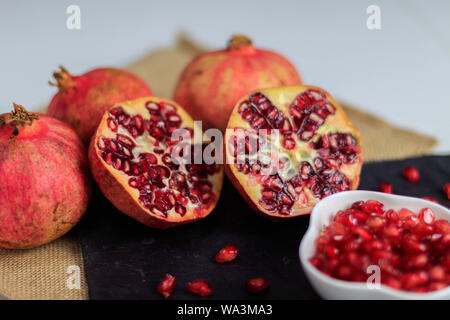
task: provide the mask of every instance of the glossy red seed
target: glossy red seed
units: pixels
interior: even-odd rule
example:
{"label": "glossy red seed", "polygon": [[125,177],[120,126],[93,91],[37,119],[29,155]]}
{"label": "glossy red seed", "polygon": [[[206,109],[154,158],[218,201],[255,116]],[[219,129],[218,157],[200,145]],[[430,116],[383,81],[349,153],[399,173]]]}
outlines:
{"label": "glossy red seed", "polygon": [[193,293],[203,297],[205,296],[209,296],[213,294],[213,291],[209,284],[203,279],[198,279],[187,283],[187,289]]}
{"label": "glossy red seed", "polygon": [[389,183],[383,182],[379,184],[379,189],[380,191],[385,193],[392,194],[393,192],[393,186]]}
{"label": "glossy red seed", "polygon": [[450,183],[448,183],[444,185],[443,190],[448,200],[449,199],[450,201]]}
{"label": "glossy red seed", "polygon": [[236,258],[239,252],[238,247],[234,245],[228,245],[223,248],[216,254],[215,259],[217,263],[224,263],[232,261]]}
{"label": "glossy red seed", "polygon": [[420,286],[426,284],[429,278],[427,273],[424,271],[416,271],[418,272],[409,273],[404,276],[403,277],[401,281],[402,283],[402,287],[408,290],[410,290]]}
{"label": "glossy red seed", "polygon": [[414,214],[415,213],[405,208],[401,208],[398,213],[398,215],[399,219],[403,220],[410,216],[413,216]]}
{"label": "glossy red seed", "polygon": [[255,277],[253,278],[249,278],[246,282],[246,288],[249,292],[254,293],[258,293],[265,290],[269,287],[270,283],[269,282],[266,278],[260,277]]}
{"label": "glossy red seed", "polygon": [[440,233],[441,234],[450,234],[450,224],[448,221],[441,219],[437,220],[436,220],[434,224],[436,231]]}
{"label": "glossy red seed", "polygon": [[427,196],[422,197],[421,199],[433,202],[439,204],[440,204],[438,200],[436,198]]}
{"label": "glossy red seed", "polygon": [[430,279],[434,281],[444,281],[446,277],[446,273],[444,268],[441,266],[437,265],[435,266],[434,266],[428,271],[430,276]]}
{"label": "glossy red seed", "polygon": [[420,269],[424,267],[428,262],[428,257],[425,253],[422,253],[411,256],[410,255],[407,259],[405,267],[408,269]]}
{"label": "glossy red seed", "polygon": [[170,274],[171,273],[166,273],[160,282],[157,287],[157,291],[165,298],[168,298],[172,293],[175,287],[176,281],[176,277]]}
{"label": "glossy red seed", "polygon": [[383,204],[375,200],[367,200],[362,204],[361,209],[365,212],[370,214],[371,213],[379,213],[379,214],[383,213]]}
{"label": "glossy red seed", "polygon": [[382,283],[386,285],[395,289],[401,289],[402,285],[401,281],[394,277],[388,277],[384,282],[382,278]]}
{"label": "glossy red seed", "polygon": [[437,281],[430,284],[427,291],[432,291],[441,290],[447,287],[449,285],[445,282],[441,282]]}
{"label": "glossy red seed", "polygon": [[404,178],[411,182],[416,182],[420,180],[420,174],[417,168],[416,168],[412,166],[408,166],[404,168],[403,173]]}
{"label": "glossy red seed", "polygon": [[376,229],[381,227],[384,226],[385,222],[385,220],[383,217],[377,216],[372,216],[368,218],[365,224],[367,227]]}

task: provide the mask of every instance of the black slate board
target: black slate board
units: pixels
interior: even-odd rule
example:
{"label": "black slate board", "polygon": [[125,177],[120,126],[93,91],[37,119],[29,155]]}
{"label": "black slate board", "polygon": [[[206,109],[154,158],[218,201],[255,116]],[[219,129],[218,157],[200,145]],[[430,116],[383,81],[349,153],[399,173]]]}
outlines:
{"label": "black slate board", "polygon": [[[214,295],[209,299],[315,299],[319,298],[307,281],[300,266],[297,253],[300,241],[307,228],[309,220],[308,216],[284,222],[271,222],[251,211],[231,184],[226,180],[221,198],[217,207],[206,219],[192,224],[166,230],[157,230],[149,228],[120,213],[96,189],[87,214],[77,228],[80,235],[90,299],[162,299],[156,291],[157,284],[166,271],[176,275],[178,283],[172,299],[196,299],[199,298],[186,290],[185,283],[197,278],[206,278],[214,289]],[[441,187],[450,180],[450,156],[431,156],[397,161],[370,163],[364,165],[359,189],[376,190],[379,183],[385,180],[392,183],[396,194],[415,196],[434,196],[445,206],[450,207],[450,201],[445,199]],[[244,288],[245,279],[252,276],[264,276],[270,280],[271,286],[268,291],[257,295],[247,293]],[[220,265],[214,262],[215,252],[228,243],[236,244],[240,250],[240,256],[231,263]],[[421,181],[415,184],[405,181],[400,172],[407,165],[415,165],[421,172]]]}

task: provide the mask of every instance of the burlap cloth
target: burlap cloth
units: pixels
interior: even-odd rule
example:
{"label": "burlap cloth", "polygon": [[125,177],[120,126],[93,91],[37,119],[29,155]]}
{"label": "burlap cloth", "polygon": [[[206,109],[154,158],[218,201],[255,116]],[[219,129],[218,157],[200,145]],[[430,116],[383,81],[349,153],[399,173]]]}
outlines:
{"label": "burlap cloth", "polygon": [[[16,250],[0,250],[0,294],[11,299],[88,299],[87,285],[85,281],[81,248],[75,234],[69,234],[49,244],[36,248],[22,251]],[[364,149],[364,161],[397,159],[428,154],[436,144],[436,139],[406,130],[393,127],[383,120],[345,105],[346,111],[354,124],[361,132]],[[172,47],[154,51],[132,64],[127,68],[147,81],[156,95],[164,97],[171,97],[176,80],[181,70],[193,57],[203,50],[201,46],[195,43],[184,35],[179,35],[176,44]],[[81,289],[69,289],[66,284],[69,276],[66,269],[73,264],[81,268]]]}

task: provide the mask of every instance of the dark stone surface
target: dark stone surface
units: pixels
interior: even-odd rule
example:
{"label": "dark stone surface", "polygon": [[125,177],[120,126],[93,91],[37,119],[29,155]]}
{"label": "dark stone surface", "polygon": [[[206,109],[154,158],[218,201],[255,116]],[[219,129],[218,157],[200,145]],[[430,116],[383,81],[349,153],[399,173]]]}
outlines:
{"label": "dark stone surface", "polygon": [[[177,287],[171,299],[198,299],[185,289],[185,283],[197,278],[206,278],[214,289],[214,294],[210,299],[317,299],[318,297],[309,284],[302,271],[298,258],[298,246],[310,220],[307,215],[290,221],[272,222],[252,212],[227,179],[217,208],[206,219],[192,224],[166,230],[155,230],[142,225],[118,211],[96,189],[87,214],[77,228],[80,235],[90,299],[162,299],[156,290],[157,284],[164,273],[169,272],[177,276]],[[379,182],[386,181],[392,183],[396,194],[415,196],[433,196],[449,208],[450,202],[444,198],[442,187],[446,182],[450,182],[450,156],[445,157],[426,157],[397,161],[370,163],[364,165],[359,190],[377,190]],[[255,295],[247,293],[244,288],[245,280],[253,276],[265,276],[271,281],[271,288],[266,292]],[[236,244],[241,252],[235,261],[225,264],[215,264],[214,257],[218,250],[228,243]],[[419,183],[413,184],[404,180],[401,174],[403,168],[410,164],[420,168],[422,177]]]}

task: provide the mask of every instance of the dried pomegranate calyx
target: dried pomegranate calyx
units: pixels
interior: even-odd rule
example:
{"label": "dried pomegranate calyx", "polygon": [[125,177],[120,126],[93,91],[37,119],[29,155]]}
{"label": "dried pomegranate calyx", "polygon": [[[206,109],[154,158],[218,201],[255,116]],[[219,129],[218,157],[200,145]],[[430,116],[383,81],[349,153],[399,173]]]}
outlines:
{"label": "dried pomegranate calyx", "polygon": [[71,88],[75,86],[75,82],[73,81],[73,77],[66,68],[61,65],[59,66],[60,70],[61,71],[56,71],[52,74],[55,79],[56,83],[54,83],[51,81],[47,82],[52,86],[56,86],[60,92],[65,92]]}
{"label": "dried pomegranate calyx", "polygon": [[339,104],[328,94],[320,88],[309,86],[292,86],[253,91],[238,102],[231,115],[225,135],[226,163],[226,172],[241,193],[256,210],[274,217],[291,217],[308,213],[319,199],[336,192],[354,189],[358,186],[361,165],[361,144],[358,131],[352,126]]}
{"label": "dried pomegranate calyx", "polygon": [[13,104],[13,108],[15,109],[8,114],[4,114],[1,118],[0,116],[0,127],[4,127],[3,126],[8,124],[12,124],[17,127],[17,126],[30,125],[34,122],[32,121],[39,119],[39,117],[37,114],[29,112],[21,105],[14,103]]}

